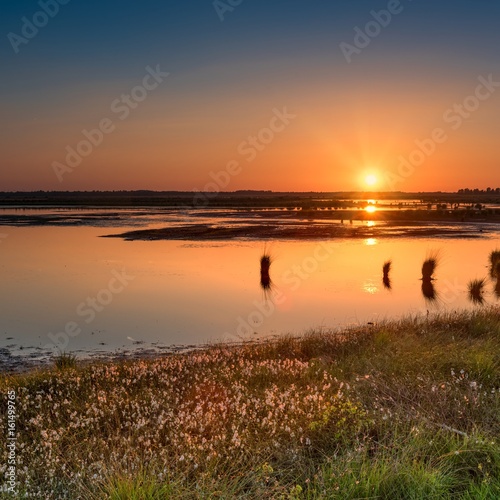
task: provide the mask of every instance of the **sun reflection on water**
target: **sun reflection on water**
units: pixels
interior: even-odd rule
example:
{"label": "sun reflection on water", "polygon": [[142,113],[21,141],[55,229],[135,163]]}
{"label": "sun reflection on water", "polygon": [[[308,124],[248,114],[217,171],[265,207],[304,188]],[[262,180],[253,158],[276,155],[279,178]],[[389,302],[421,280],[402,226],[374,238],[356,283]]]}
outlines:
{"label": "sun reflection on water", "polygon": [[369,280],[364,282],[362,287],[363,291],[372,295],[377,293],[379,289],[378,290],[378,286],[371,280]]}

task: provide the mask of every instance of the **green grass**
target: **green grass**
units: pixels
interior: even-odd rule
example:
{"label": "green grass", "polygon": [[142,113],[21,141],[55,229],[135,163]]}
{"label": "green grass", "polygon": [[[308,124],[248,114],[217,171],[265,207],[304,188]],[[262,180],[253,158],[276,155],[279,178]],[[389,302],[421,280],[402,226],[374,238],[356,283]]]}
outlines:
{"label": "green grass", "polygon": [[54,358],[54,365],[57,369],[62,370],[76,368],[77,364],[77,360],[76,356],[70,353],[66,353],[62,352]]}
{"label": "green grass", "polygon": [[[478,311],[425,318],[415,317],[334,333],[322,332],[240,346],[216,345],[205,350],[151,360],[85,365],[0,377],[0,392],[16,391],[19,494],[39,498],[130,499],[232,499],[236,498],[307,499],[403,498],[408,499],[497,499],[500,493],[500,310],[486,307]],[[0,406],[0,433],[5,436],[7,419],[5,405]],[[8,458],[5,447],[0,453],[0,473]]]}

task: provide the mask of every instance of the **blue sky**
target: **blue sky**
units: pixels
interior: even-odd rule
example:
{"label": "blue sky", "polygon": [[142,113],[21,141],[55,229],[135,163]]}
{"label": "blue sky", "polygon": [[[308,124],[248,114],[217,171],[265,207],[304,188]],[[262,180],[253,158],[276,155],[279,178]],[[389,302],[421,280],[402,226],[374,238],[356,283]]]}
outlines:
{"label": "blue sky", "polygon": [[[363,29],[372,18],[371,11],[387,10],[389,1],[278,1],[244,0],[220,20],[212,0],[173,2],[149,1],[70,1],[16,53],[9,39],[9,33],[21,34],[24,16],[30,21],[42,7],[38,1],[2,1],[0,58],[2,66],[0,92],[3,159],[0,189],[95,189],[126,188],[191,189],[203,181],[211,171],[234,156],[236,147],[248,134],[264,125],[273,108],[288,105],[299,111],[300,119],[259,157],[255,165],[234,183],[234,188],[261,188],[278,190],[291,157],[304,162],[303,149],[309,152],[313,177],[306,182],[291,175],[282,189],[349,189],[356,186],[345,159],[333,151],[351,149],[353,158],[364,156],[345,137],[369,134],[374,122],[408,107],[401,137],[392,138],[397,145],[388,153],[374,152],[374,163],[382,157],[386,168],[394,168],[409,138],[419,137],[440,120],[436,117],[452,103],[469,95],[479,75],[500,74],[500,29],[500,2],[489,0],[400,0],[402,10],[348,65],[339,46],[342,42],[353,43],[355,26]],[[114,136],[83,162],[89,167],[73,173],[61,186],[52,169],[52,161],[63,160],[66,146],[77,144],[82,127],[90,128],[107,113],[110,101],[140,82],[147,66],[159,65],[172,76],[149,97]],[[499,98],[492,98],[473,116],[466,139],[471,146],[480,138],[487,175],[474,177],[463,164],[458,182],[473,185],[487,182],[499,160],[492,151],[498,126],[489,113],[499,110]],[[444,165],[439,188],[444,189],[447,170],[458,152],[429,159]],[[138,141],[136,152],[129,150],[130,137],[146,128],[153,128],[144,142]],[[426,181],[415,176],[401,188],[418,190]],[[343,121],[342,142],[336,126],[328,120],[336,113]],[[123,158],[140,158],[142,154],[148,166],[142,168]],[[104,165],[120,176],[102,175]],[[199,144],[199,157],[192,153],[190,143]],[[320,138],[332,130],[328,147]],[[412,119],[417,101],[422,113]],[[375,135],[365,143],[381,142]],[[339,175],[329,177],[329,169],[337,170]],[[303,136],[303,148],[295,151]],[[471,148],[467,162],[474,156]],[[293,172],[301,170],[296,163]]]}

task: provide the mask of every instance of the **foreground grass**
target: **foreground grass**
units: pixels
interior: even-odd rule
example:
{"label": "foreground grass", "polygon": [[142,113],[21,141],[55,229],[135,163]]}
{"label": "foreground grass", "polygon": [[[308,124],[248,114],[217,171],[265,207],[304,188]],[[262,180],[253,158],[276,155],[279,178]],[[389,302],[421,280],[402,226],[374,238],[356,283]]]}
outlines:
{"label": "foreground grass", "polygon": [[[18,497],[104,499],[246,498],[309,499],[325,498],[500,499],[500,310],[490,309],[479,312],[410,319],[351,330],[341,335],[317,333],[260,344],[241,346],[215,346],[204,351],[166,357],[158,360],[73,367],[72,362],[46,372],[0,377],[0,392],[16,391]],[[6,435],[6,405],[0,405],[0,433]],[[7,452],[4,446],[0,453],[0,474],[6,472]]]}

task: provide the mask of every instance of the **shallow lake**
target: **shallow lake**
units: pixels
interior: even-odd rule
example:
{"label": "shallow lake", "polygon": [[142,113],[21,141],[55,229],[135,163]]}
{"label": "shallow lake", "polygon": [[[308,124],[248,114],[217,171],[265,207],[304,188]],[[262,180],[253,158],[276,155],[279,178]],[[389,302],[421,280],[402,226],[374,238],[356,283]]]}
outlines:
{"label": "shallow lake", "polygon": [[[342,239],[326,241],[128,241],[100,236],[140,227],[157,227],[178,223],[187,216],[172,213],[158,220],[144,213],[136,218],[122,210],[120,220],[102,225],[99,221],[85,225],[10,225],[0,226],[0,349],[11,354],[39,358],[60,350],[79,354],[153,349],[160,350],[173,345],[194,345],[218,341],[242,341],[289,333],[302,333],[311,329],[334,329],[413,314],[477,307],[468,300],[467,286],[470,279],[488,277],[488,256],[498,245],[499,230],[491,228],[486,236],[472,239],[436,238],[419,239],[393,238]],[[422,295],[421,267],[425,257],[436,251],[440,253],[434,283],[437,300],[431,302]],[[270,291],[264,293],[260,284],[260,258],[265,250],[271,255],[270,276],[273,284]],[[387,289],[382,280],[382,265],[392,259],[391,288]],[[493,282],[487,281],[485,303],[498,303]],[[38,210],[27,210],[29,214],[50,213]],[[1,210],[1,214],[11,214],[15,211]]]}

